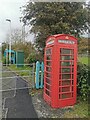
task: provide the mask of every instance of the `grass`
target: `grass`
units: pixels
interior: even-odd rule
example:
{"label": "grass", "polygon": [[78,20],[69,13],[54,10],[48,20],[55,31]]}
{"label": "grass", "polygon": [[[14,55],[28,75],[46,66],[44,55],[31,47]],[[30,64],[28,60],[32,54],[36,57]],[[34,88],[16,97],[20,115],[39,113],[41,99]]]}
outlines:
{"label": "grass", "polygon": [[[14,71],[21,76],[26,76],[30,75],[30,73],[32,70],[32,68],[28,66],[18,67],[15,65],[10,65],[8,68]],[[22,70],[26,70],[27,71],[22,71]]]}
{"label": "grass", "polygon": [[64,118],[88,118],[88,102],[84,101],[82,101],[78,100],[76,104],[71,108],[72,109],[68,111],[64,114]]}
{"label": "grass", "polygon": [[89,62],[90,58],[86,57],[79,57],[79,61],[84,64],[88,65],[88,60]]}

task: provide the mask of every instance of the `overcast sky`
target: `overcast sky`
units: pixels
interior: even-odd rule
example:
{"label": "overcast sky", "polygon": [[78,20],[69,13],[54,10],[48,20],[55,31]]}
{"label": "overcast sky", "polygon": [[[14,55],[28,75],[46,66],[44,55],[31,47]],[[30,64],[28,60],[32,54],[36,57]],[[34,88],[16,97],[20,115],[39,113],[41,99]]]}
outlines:
{"label": "overcast sky", "polygon": [[20,18],[19,17],[21,16],[20,7],[21,7],[26,4],[27,1],[28,3],[28,0],[0,0],[0,43],[3,41],[5,41],[7,33],[9,33],[10,28],[10,24],[7,20],[6,22],[6,19],[10,19],[11,21],[11,27],[12,29],[17,28],[21,28],[22,27],[22,23],[20,23]]}
{"label": "overcast sky", "polygon": [[11,32],[10,31],[10,23],[6,21],[6,19],[10,19],[11,21],[11,27],[12,29],[17,28],[21,28],[22,27],[22,23],[20,23],[20,18],[19,17],[21,16],[20,7],[21,7],[26,4],[26,2],[30,1],[28,0],[0,0],[0,43],[3,41],[5,41],[7,33]]}

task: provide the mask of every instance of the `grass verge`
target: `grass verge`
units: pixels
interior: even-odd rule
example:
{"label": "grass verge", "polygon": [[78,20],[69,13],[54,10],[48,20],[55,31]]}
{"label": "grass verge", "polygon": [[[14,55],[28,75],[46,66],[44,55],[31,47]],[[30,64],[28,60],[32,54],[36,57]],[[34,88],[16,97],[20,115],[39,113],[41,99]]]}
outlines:
{"label": "grass verge", "polygon": [[[21,76],[26,76],[30,75],[30,73],[32,70],[32,68],[28,66],[18,67],[15,65],[11,65],[7,67],[12,70],[13,71],[14,71]],[[24,71],[23,72],[23,70],[24,70]],[[26,70],[26,71],[25,72],[25,70]]]}
{"label": "grass verge", "polygon": [[84,64],[88,65],[88,60],[89,62],[90,58],[86,57],[79,57],[79,61]]}
{"label": "grass verge", "polygon": [[66,112],[64,115],[64,118],[88,118],[88,112],[89,114],[88,109],[88,102],[86,101],[77,100],[77,103],[73,106],[71,110]]}

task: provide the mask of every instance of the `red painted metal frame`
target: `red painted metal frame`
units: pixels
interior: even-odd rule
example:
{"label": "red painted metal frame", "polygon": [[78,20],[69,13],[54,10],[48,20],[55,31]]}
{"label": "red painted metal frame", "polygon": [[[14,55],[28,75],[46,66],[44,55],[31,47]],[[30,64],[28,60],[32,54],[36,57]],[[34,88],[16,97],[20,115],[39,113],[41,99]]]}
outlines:
{"label": "red painted metal frame", "polygon": [[[54,35],[49,37],[46,42],[45,52],[44,59],[44,92],[43,97],[44,95],[44,100],[54,108],[59,108],[68,106],[73,105],[76,103],[77,93],[77,39],[74,37],[70,35],[64,34],[57,34],[59,35]],[[67,50],[65,49],[72,50],[73,52],[73,54],[62,54],[60,53],[61,49]],[[74,58],[74,60],[61,60],[62,55],[63,56],[73,56]],[[74,42],[74,44],[59,43],[58,40],[64,40],[68,41],[69,40]],[[71,62],[73,61],[74,65],[66,66],[62,66],[61,63],[62,62]],[[70,68],[70,72],[66,72],[64,73],[62,72],[62,68]],[[66,80],[61,77],[64,75],[65,75],[64,78],[66,75],[70,75],[70,77],[68,80],[66,77]],[[46,51],[49,52],[50,52],[51,49],[51,54],[46,55]],[[51,65],[47,65],[47,62],[51,62]],[[47,58],[52,58],[49,60],[47,60]],[[63,97],[67,97],[68,98],[63,98]],[[49,71],[46,70],[50,69],[49,70]],[[68,81],[70,82],[65,82]],[[73,69],[73,73],[72,71]]]}

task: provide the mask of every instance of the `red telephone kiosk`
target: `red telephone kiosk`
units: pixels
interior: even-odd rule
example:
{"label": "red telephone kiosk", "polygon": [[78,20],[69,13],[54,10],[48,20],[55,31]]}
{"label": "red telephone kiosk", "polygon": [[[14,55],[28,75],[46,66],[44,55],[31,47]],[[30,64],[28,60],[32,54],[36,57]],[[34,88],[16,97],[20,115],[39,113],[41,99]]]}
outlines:
{"label": "red telephone kiosk", "polygon": [[77,39],[74,37],[70,35],[64,34],[59,34],[57,35],[53,35],[48,38],[46,42],[45,52],[44,57],[44,100],[54,108],[66,107],[67,106],[74,105],[76,103],[77,89]]}

